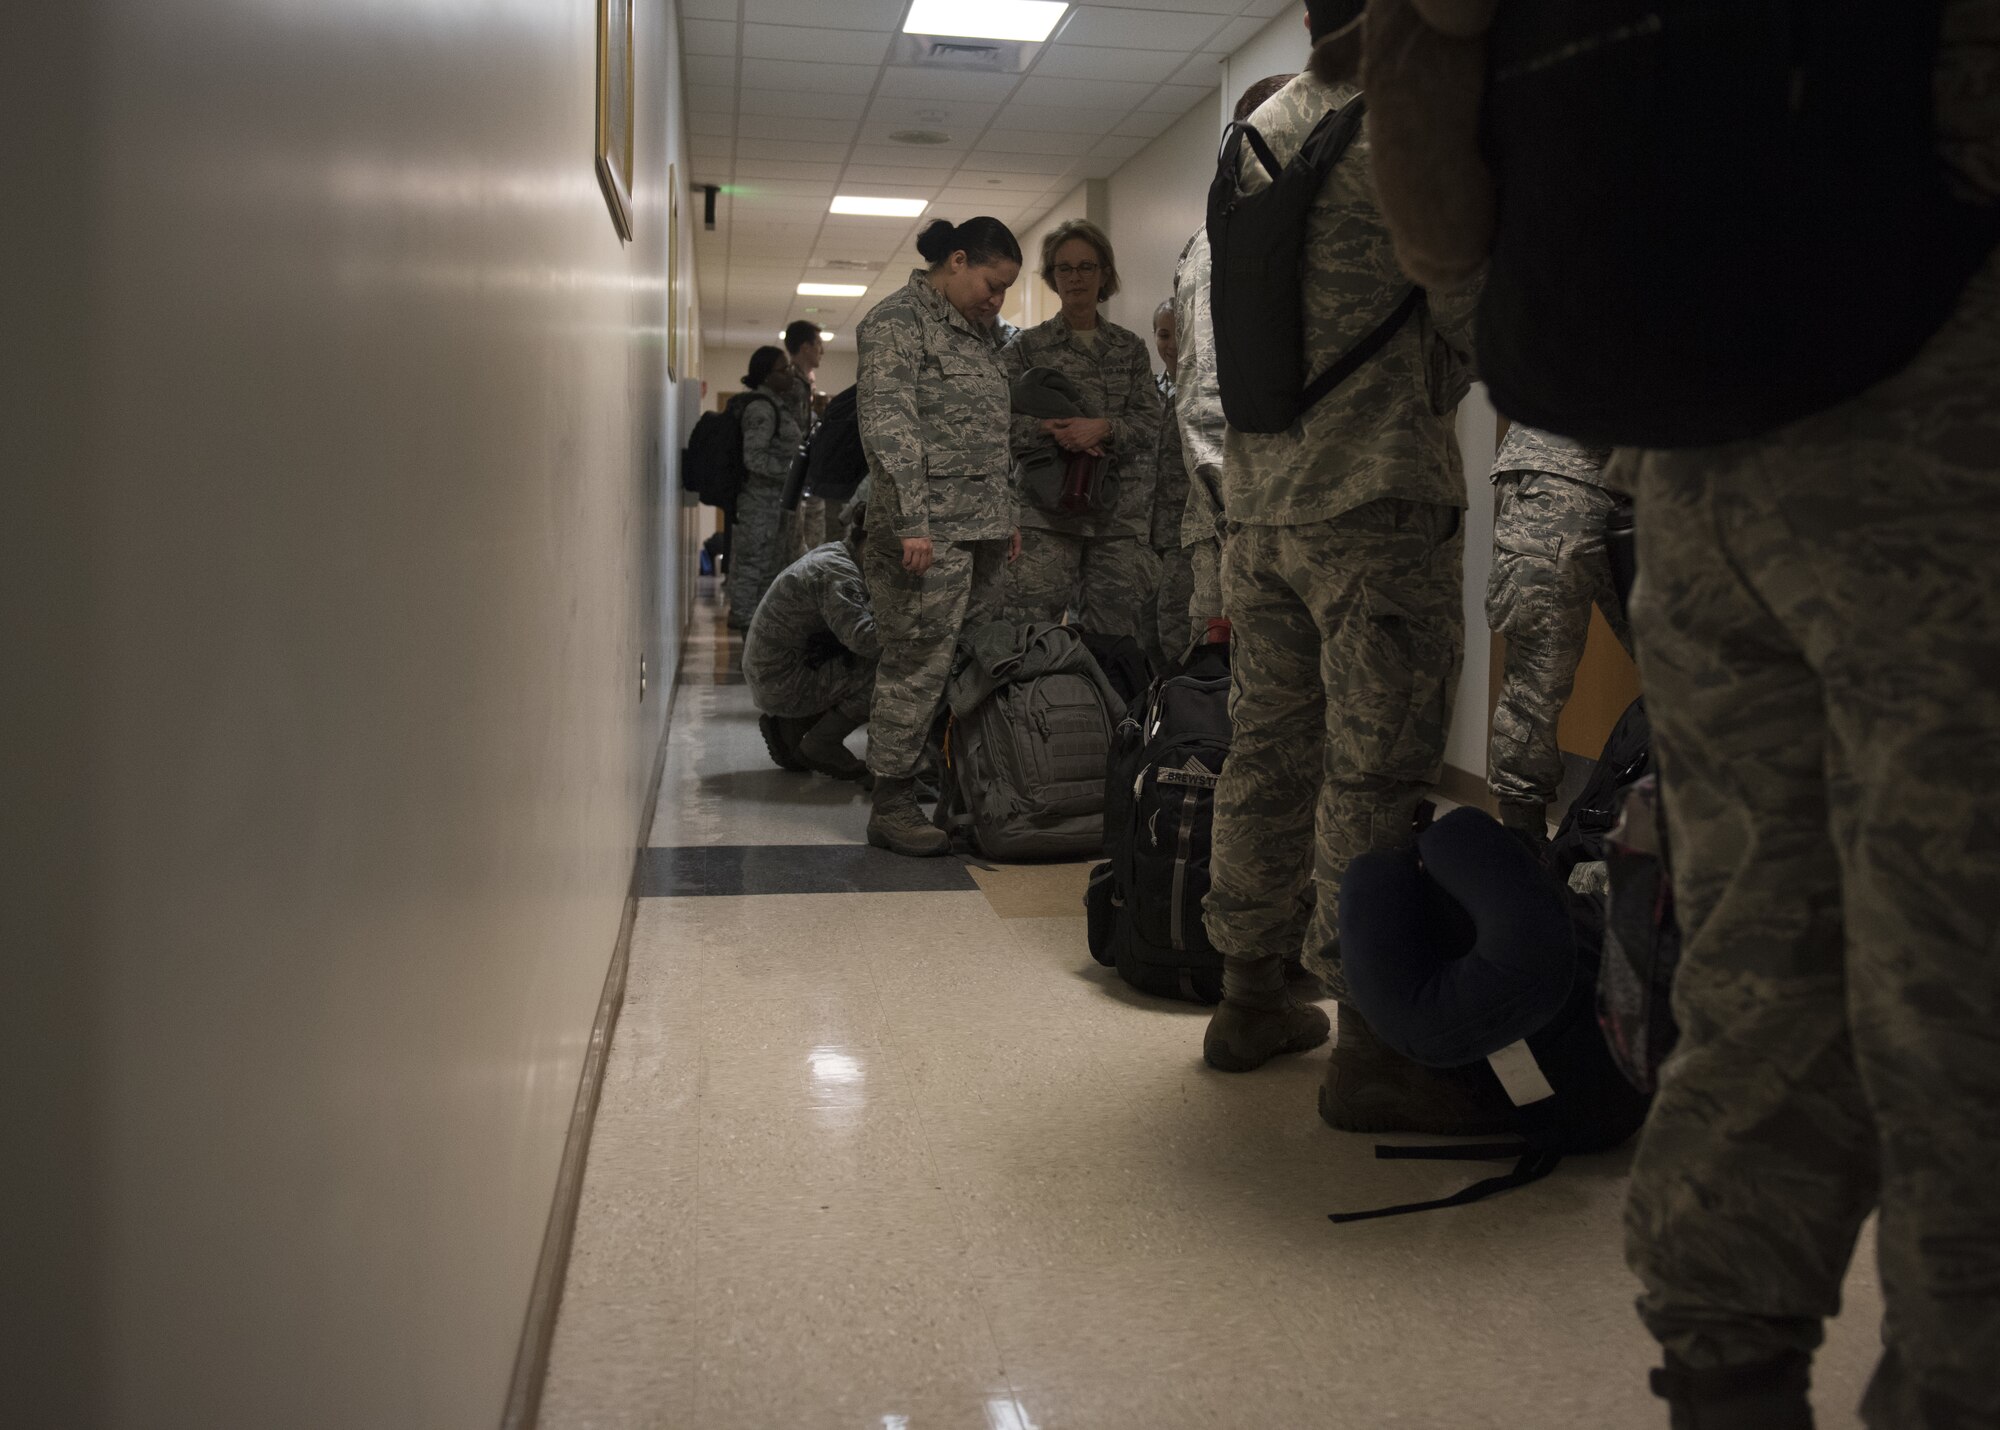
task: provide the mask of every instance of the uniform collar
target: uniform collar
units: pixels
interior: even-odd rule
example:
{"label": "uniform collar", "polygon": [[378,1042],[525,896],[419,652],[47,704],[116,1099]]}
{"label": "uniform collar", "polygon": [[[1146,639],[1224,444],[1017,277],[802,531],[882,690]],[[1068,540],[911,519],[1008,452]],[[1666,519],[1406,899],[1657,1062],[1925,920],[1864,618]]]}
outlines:
{"label": "uniform collar", "polygon": [[997,340],[994,330],[979,328],[963,316],[929,281],[928,270],[919,268],[912,271],[910,286],[918,303],[937,320],[956,327],[989,345],[995,344]]}

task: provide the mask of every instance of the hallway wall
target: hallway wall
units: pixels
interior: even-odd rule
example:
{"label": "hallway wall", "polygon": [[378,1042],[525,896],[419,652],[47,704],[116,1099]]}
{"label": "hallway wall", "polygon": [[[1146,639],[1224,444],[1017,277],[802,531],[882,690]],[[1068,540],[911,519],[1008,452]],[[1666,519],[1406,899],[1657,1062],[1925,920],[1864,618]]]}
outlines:
{"label": "hallway wall", "polygon": [[682,146],[673,7],[637,3],[637,242],[619,244],[592,171],[597,8],[502,1],[78,0],[11,16],[0,71],[9,116],[7,262],[30,306],[8,298],[9,335],[34,346],[6,430],[10,722],[7,946],[34,961],[6,972],[8,1105],[9,1223],[40,1259],[0,1270],[8,1342],[33,1368],[9,1383],[10,1423],[159,1430],[491,1430],[501,1415],[587,1039],[617,934],[676,654],[681,507],[664,496],[680,434],[666,399],[666,180]]}

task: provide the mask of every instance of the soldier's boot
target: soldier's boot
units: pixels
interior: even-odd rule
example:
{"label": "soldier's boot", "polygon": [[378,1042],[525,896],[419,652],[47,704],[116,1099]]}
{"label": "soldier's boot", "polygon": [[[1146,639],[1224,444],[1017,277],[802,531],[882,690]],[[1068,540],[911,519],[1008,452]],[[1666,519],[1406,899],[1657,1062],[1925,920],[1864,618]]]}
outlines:
{"label": "soldier's boot", "polygon": [[1539,860],[1548,845],[1547,806],[1540,803],[1501,801],[1498,808],[1499,821],[1507,830],[1521,840]]}
{"label": "soldier's boot", "polygon": [[763,713],[759,718],[759,729],[768,753],[776,765],[785,770],[803,773],[808,770],[808,765],[800,758],[798,744],[809,723]]}
{"label": "soldier's boot", "polygon": [[873,846],[911,857],[937,857],[950,853],[950,837],[926,818],[916,800],[914,781],[908,777],[897,779],[877,777],[874,788],[872,812],[867,827],[867,842]]}
{"label": "soldier's boot", "polygon": [[867,767],[846,748],[844,741],[861,723],[837,710],[830,710],[818,718],[797,742],[797,756],[806,767],[835,779],[860,783],[863,788],[873,790],[874,780]]}
{"label": "soldier's boot", "polygon": [[1225,1072],[1248,1072],[1278,1056],[1305,1052],[1326,1042],[1331,1028],[1323,1010],[1295,998],[1287,988],[1283,958],[1273,954],[1253,958],[1225,956],[1223,966],[1223,999],[1212,1015],[1204,1037],[1204,1059],[1212,1067]]}
{"label": "soldier's boot", "polygon": [[1691,1369],[1669,1353],[1664,1368],[1651,1372],[1652,1392],[1669,1403],[1671,1430],[1813,1430],[1814,1422],[1808,1398],[1809,1360],[1803,1353],[1792,1353],[1747,1366],[1710,1369]]}
{"label": "soldier's boot", "polygon": [[1513,1105],[1492,1069],[1484,1061],[1450,1069],[1432,1069],[1405,1058],[1385,1046],[1351,1005],[1342,1002],[1337,1008],[1337,1039],[1317,1101],[1322,1119],[1337,1130],[1368,1133],[1415,1133],[1451,1136],[1499,1135],[1513,1128]]}

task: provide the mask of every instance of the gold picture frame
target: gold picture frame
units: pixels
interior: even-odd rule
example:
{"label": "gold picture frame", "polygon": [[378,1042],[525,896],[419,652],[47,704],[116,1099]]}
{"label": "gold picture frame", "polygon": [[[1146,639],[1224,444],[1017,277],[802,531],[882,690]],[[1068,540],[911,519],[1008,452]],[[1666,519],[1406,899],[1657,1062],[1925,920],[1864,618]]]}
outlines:
{"label": "gold picture frame", "polygon": [[634,107],[633,0],[598,0],[598,66],[596,146],[596,169],[620,241],[630,242],[633,237],[632,177],[634,169]]}
{"label": "gold picture frame", "polygon": [[680,374],[681,331],[682,327],[680,230],[680,208],[677,166],[670,163],[667,186],[667,223],[668,231],[666,285],[667,300],[666,325],[666,362],[669,381],[678,381]]}

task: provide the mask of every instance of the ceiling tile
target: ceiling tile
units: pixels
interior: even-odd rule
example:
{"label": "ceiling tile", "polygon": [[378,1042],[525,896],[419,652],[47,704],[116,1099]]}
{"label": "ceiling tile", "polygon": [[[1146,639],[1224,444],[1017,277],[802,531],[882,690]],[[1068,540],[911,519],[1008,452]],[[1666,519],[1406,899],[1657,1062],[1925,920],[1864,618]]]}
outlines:
{"label": "ceiling tile", "polygon": [[764,176],[742,176],[732,188],[736,192],[752,196],[808,198],[829,202],[835,190],[834,171],[827,167],[807,176],[774,175]]}
{"label": "ceiling tile", "polygon": [[744,26],[743,53],[748,57],[840,64],[880,65],[886,55],[889,43],[889,35],[856,31],[810,27],[784,27],[752,24]]}
{"label": "ceiling tile", "polygon": [[880,93],[894,96],[956,100],[998,101],[1010,94],[1018,82],[1018,76],[983,74],[941,69],[898,66],[885,67]]}
{"label": "ceiling tile", "polygon": [[713,86],[733,88],[737,82],[737,59],[732,55],[690,54],[684,57],[683,76],[689,86]]}
{"label": "ceiling tile", "polygon": [[1099,133],[1081,130],[1026,131],[996,129],[988,130],[975,151],[983,157],[998,152],[1025,154],[1079,155],[1088,152]]}
{"label": "ceiling tile", "polygon": [[737,141],[736,152],[738,156],[743,157],[822,161],[837,164],[845,160],[851,146],[846,143],[825,143],[793,138],[778,139],[744,138]]}
{"label": "ceiling tile", "polygon": [[1247,17],[1260,17],[1267,21],[1279,15],[1288,9],[1296,10],[1296,0],[1248,0],[1242,7],[1242,14]]}
{"label": "ceiling tile", "polygon": [[926,173],[948,168],[959,161],[970,146],[959,144],[934,148],[882,143],[874,144],[863,142],[854,146],[851,162],[875,166],[913,169]]}
{"label": "ceiling tile", "polygon": [[744,19],[753,22],[786,25],[802,23],[808,19],[815,25],[854,30],[894,31],[899,28],[908,6],[908,0],[744,0]]}
{"label": "ceiling tile", "polygon": [[978,128],[990,120],[1000,107],[996,102],[878,95],[872,102],[869,111],[869,119],[900,128],[911,127],[934,129],[953,133],[968,130],[975,134]]}
{"label": "ceiling tile", "polygon": [[808,124],[795,117],[774,116],[756,113],[745,113],[737,122],[737,133],[745,137],[782,140],[809,138],[815,142],[851,141],[860,127],[858,120],[838,120],[823,117],[814,119]]}
{"label": "ceiling tile", "polygon": [[1016,95],[1016,102],[1073,107],[1096,107],[1111,108],[1137,105],[1151,93],[1153,87],[1145,83],[1089,80],[1030,75],[1022,83]]}
{"label": "ceiling tile", "polygon": [[1155,82],[1164,80],[1185,62],[1187,55],[1185,50],[1127,49],[1065,44],[1051,47],[1036,64],[1033,72],[1036,76]]}
{"label": "ceiling tile", "polygon": [[1167,77],[1170,84],[1206,89],[1218,87],[1222,77],[1222,63],[1228,56],[1220,53],[1206,53],[1189,57],[1175,73]]}
{"label": "ceiling tile", "polygon": [[683,16],[704,19],[734,21],[737,17],[737,0],[681,0],[680,9]]}
{"label": "ceiling tile", "polygon": [[[1243,6],[1240,0],[1094,0],[1095,4],[1106,8],[1143,9],[1208,14],[1220,17],[1236,15]],[[1280,4],[1296,4],[1298,0],[1280,0]]]}
{"label": "ceiling tile", "polygon": [[848,165],[840,175],[840,187],[843,192],[860,192],[860,186],[866,186],[868,192],[886,196],[907,195],[917,197],[929,197],[941,187],[951,170],[952,165],[940,165],[933,168],[903,168],[858,163]]}
{"label": "ceiling tile", "polygon": [[[1257,37],[1270,23],[1269,17],[1253,17],[1234,20],[1225,25],[1209,43],[1206,48],[1211,51],[1232,54]],[[1301,38],[1300,45],[1301,55],[1305,50],[1305,41]]]}
{"label": "ceiling tile", "polygon": [[736,92],[733,87],[690,84],[685,91],[688,108],[691,113],[717,113],[733,116],[736,110]]}
{"label": "ceiling tile", "polygon": [[979,166],[962,169],[952,177],[952,185],[957,188],[986,187],[1003,194],[1038,193],[1049,186],[1045,176],[1005,169],[985,167],[983,163]]}
{"label": "ceiling tile", "polygon": [[745,90],[778,88],[846,95],[869,95],[874,89],[880,70],[878,66],[816,63],[793,60],[747,58],[743,61],[741,83]]}
{"label": "ceiling tile", "polygon": [[1095,45],[1147,49],[1175,49],[1184,54],[1208,48],[1208,42],[1222,24],[1221,18],[1211,14],[1082,6],[1066,21],[1058,37],[1061,45]]}
{"label": "ceiling tile", "polygon": [[775,115],[808,122],[822,119],[857,120],[866,112],[865,96],[810,93],[787,89],[771,89],[751,90],[746,88],[741,93],[739,103],[740,111],[747,115]]}
{"label": "ceiling tile", "polygon": [[1066,131],[1090,134],[1110,133],[1128,114],[1128,109],[1073,108],[1017,103],[1006,106],[994,123],[996,127],[1014,130],[1045,131]]}
{"label": "ceiling tile", "polygon": [[979,150],[971,158],[981,171],[990,174],[1042,175],[1046,184],[1047,177],[1062,173],[1075,159],[1077,155],[1057,155],[1011,151],[993,151]]}
{"label": "ceiling tile", "polygon": [[[1111,132],[1118,134],[1136,136],[1148,139],[1156,138],[1177,122],[1180,116],[1169,113],[1154,113],[1143,111],[1136,111],[1117,124]],[[742,152],[742,141],[739,141],[738,153]]]}
{"label": "ceiling tile", "polygon": [[683,21],[683,33],[687,55],[734,55],[736,50],[737,27],[733,21],[727,23],[705,20],[688,19]]}
{"label": "ceiling tile", "polygon": [[1143,110],[1156,113],[1163,112],[1178,116],[1184,114],[1198,102],[1214,92],[1216,86],[1201,87],[1179,85],[1175,86],[1163,86],[1139,106]]}
{"label": "ceiling tile", "polygon": [[736,130],[736,122],[727,114],[711,113],[692,113],[688,120],[688,129],[691,136],[730,137]]}
{"label": "ceiling tile", "polygon": [[1107,136],[1097,141],[1088,152],[1091,158],[1114,158],[1121,164],[1145,148],[1148,141],[1137,137],[1117,136]]}

